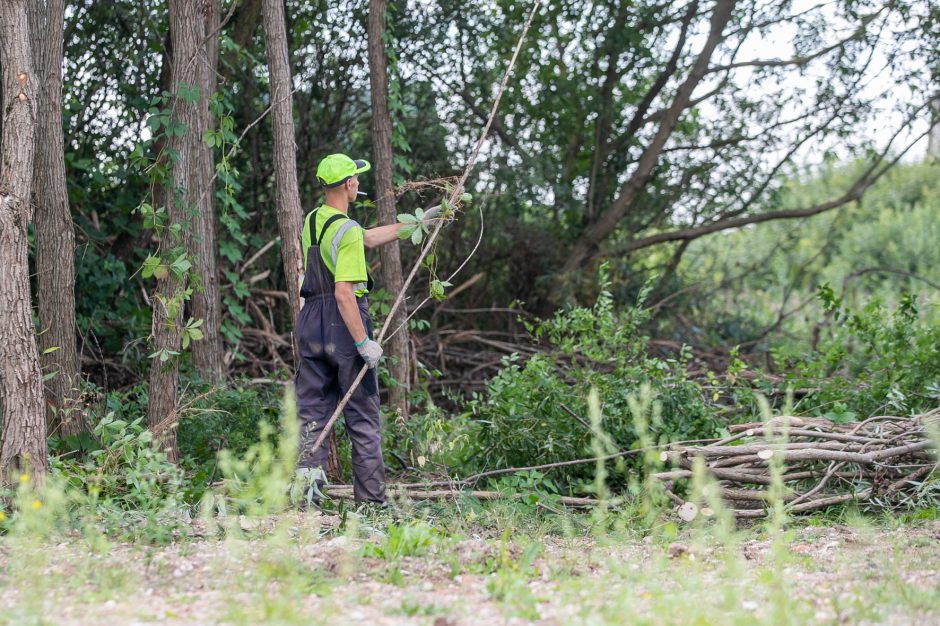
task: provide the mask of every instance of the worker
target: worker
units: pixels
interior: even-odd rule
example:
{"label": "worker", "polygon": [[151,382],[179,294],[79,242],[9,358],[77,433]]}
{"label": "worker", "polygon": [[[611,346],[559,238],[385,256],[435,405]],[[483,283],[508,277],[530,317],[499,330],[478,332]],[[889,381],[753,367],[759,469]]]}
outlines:
{"label": "worker", "polygon": [[[330,154],[319,162],[316,175],[326,194],[323,203],[305,217],[301,238],[304,272],[300,295],[305,300],[295,327],[300,357],[295,379],[300,430],[299,454],[295,479],[291,489],[292,496],[302,508],[319,505],[326,479],[324,469],[328,456],[328,436],[317,450],[312,448],[341,398],[345,396],[364,364],[370,368],[344,408],[345,425],[351,443],[354,496],[357,503],[372,503],[382,506],[386,503],[385,472],[381,448],[378,381],[376,367],[384,351],[375,340],[366,297],[373,285],[367,270],[365,248],[373,248],[396,241],[403,224],[398,223],[365,229],[348,216],[349,205],[360,195],[358,175],[371,169],[366,160],[355,160],[343,154]],[[425,227],[439,216],[440,207],[426,210],[421,221]]]}

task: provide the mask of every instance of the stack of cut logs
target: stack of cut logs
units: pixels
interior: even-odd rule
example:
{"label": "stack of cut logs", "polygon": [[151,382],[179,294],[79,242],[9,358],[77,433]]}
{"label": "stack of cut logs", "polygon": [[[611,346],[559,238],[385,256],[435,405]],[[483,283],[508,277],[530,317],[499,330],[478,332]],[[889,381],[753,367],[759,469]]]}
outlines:
{"label": "stack of cut logs", "polygon": [[[662,454],[661,459],[676,468],[653,475],[666,485],[667,494],[678,506],[678,515],[687,522],[701,514],[710,515],[709,507],[681,499],[673,490],[674,481],[692,477],[694,459],[700,456],[706,473],[715,479],[722,500],[738,518],[762,518],[771,512],[770,493],[774,485],[782,485],[784,509],[792,514],[852,501],[865,505],[889,506],[916,495],[937,475],[937,434],[940,430],[940,408],[927,413],[911,417],[881,416],[850,424],[838,424],[822,419],[781,416],[762,423],[737,425],[729,428],[730,436],[714,444],[678,447]],[[779,472],[775,479],[773,467]]]}

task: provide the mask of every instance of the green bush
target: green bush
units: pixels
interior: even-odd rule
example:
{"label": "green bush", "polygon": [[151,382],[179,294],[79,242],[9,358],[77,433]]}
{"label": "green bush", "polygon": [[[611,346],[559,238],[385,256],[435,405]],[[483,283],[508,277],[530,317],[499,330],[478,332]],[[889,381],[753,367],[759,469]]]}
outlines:
{"label": "green bush", "polygon": [[799,354],[777,353],[777,360],[791,367],[791,386],[811,390],[798,409],[838,420],[862,419],[872,415],[888,413],[906,415],[919,413],[940,406],[940,327],[921,314],[915,296],[903,295],[899,304],[892,312],[877,298],[873,298],[859,310],[848,308],[827,284],[818,292],[827,317],[816,348]]}
{"label": "green bush", "polygon": [[63,510],[66,517],[76,519],[88,514],[100,521],[100,527],[107,532],[158,543],[169,541],[175,529],[179,529],[184,513],[184,490],[187,485],[183,471],[168,459],[167,454],[155,445],[153,434],[146,428],[144,415],[132,420],[121,419],[109,412],[93,426],[93,437],[98,447],[82,455],[75,454],[53,457],[50,468],[53,482],[62,483],[69,500]]}
{"label": "green bush", "polygon": [[279,385],[251,385],[242,380],[232,380],[226,386],[219,388],[209,388],[185,404],[177,427],[179,451],[181,464],[190,469],[214,467],[219,449],[226,449],[237,455],[245,453],[251,445],[258,441],[259,424],[263,421],[277,425],[284,388]]}
{"label": "green bush", "polygon": [[[477,462],[486,469],[536,465],[590,456],[591,429],[587,419],[588,390],[598,389],[603,417],[601,425],[620,449],[628,449],[636,444],[637,434],[627,399],[648,383],[662,406],[661,419],[651,425],[653,437],[661,442],[716,436],[720,428],[700,386],[687,378],[686,367],[689,354],[684,349],[676,358],[658,359],[647,354],[647,338],[641,334],[641,326],[649,317],[642,305],[648,290],[642,291],[637,306],[615,311],[605,267],[600,272],[600,293],[593,308],[572,308],[529,328],[533,338],[548,343],[551,352],[535,355],[523,364],[513,357],[505,359],[503,368],[469,404],[470,412],[480,423]],[[563,476],[570,483],[589,478],[593,472],[591,465],[568,467]]]}

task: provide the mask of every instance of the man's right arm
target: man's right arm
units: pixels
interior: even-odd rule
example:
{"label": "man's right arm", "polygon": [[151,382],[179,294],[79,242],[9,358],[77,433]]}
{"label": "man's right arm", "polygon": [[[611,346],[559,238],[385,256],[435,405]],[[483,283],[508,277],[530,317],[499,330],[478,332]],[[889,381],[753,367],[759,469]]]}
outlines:
{"label": "man's right arm", "polygon": [[344,281],[335,282],[334,294],[340,314],[353,340],[360,355],[370,368],[374,368],[377,364],[383,353],[381,346],[375,341],[368,338],[360,318],[358,305],[353,290],[353,283]]}
{"label": "man's right arm", "polygon": [[335,282],[334,294],[340,314],[354,342],[359,344],[366,337],[366,333],[362,323],[357,302],[353,289],[353,282]]}

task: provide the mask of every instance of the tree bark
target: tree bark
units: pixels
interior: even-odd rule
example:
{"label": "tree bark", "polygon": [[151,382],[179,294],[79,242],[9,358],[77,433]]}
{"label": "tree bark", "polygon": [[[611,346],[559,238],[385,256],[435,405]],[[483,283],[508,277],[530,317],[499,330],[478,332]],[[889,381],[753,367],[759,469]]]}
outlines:
{"label": "tree bark", "polygon": [[[291,72],[289,62],[284,6],[282,0],[262,0],[262,8],[266,49],[270,79],[274,149],[275,190],[277,206],[277,218],[281,244],[282,259],[291,310],[291,319],[296,323],[300,308],[299,282],[302,274],[302,255],[300,247],[302,212],[297,179],[296,152],[292,106]],[[297,357],[295,344],[295,361]]]}
{"label": "tree bark", "polygon": [[[193,248],[192,253],[199,282],[198,288],[194,290],[192,304],[193,317],[202,320],[203,339],[192,344],[194,366],[199,375],[211,382],[218,382],[224,378],[224,348],[220,331],[222,314],[218,267],[217,232],[214,185],[210,183],[214,175],[214,157],[211,149],[203,140],[200,131],[197,157],[199,172],[197,233],[192,240]],[[196,60],[198,73],[201,80],[199,108],[202,119],[201,129],[211,129],[213,117],[210,108],[210,97],[216,91],[219,44],[218,27],[220,23],[220,13],[218,0],[208,0],[205,5],[204,45],[199,48]]]}
{"label": "tree bark", "polygon": [[0,5],[0,64],[2,68],[2,105],[3,129],[0,168],[0,397],[4,397],[2,433],[0,437],[0,478],[11,469],[27,469],[35,473],[44,473],[47,468],[46,425],[39,357],[31,314],[27,230],[31,215],[30,199],[35,145],[36,90],[37,80],[33,71],[26,0],[4,0]]}
{"label": "tree bark", "polygon": [[567,274],[577,270],[588,259],[595,248],[612,233],[634,199],[647,183],[668,139],[672,134],[681,114],[689,104],[694,90],[706,73],[712,55],[723,37],[724,29],[730,19],[736,0],[717,0],[711,17],[709,34],[686,79],[679,87],[654,136],[642,154],[633,173],[621,188],[615,201],[586,229],[573,248],[561,272]]}
{"label": "tree bark", "polygon": [[[172,57],[173,97],[171,101],[172,117],[185,125],[185,132],[168,140],[166,147],[176,153],[177,158],[171,169],[171,179],[167,192],[167,227],[177,223],[182,227],[175,237],[168,227],[161,232],[161,254],[165,262],[172,262],[170,250],[178,246],[190,251],[192,234],[198,226],[199,214],[192,215],[198,205],[202,173],[200,160],[204,118],[200,107],[201,95],[194,101],[188,101],[179,94],[183,85],[201,90],[206,83],[201,73],[206,71],[206,64],[199,62],[198,54],[205,35],[205,24],[200,5],[190,0],[168,0],[169,26],[173,52]],[[171,460],[177,460],[175,423],[177,418],[178,357],[172,356],[164,362],[155,357],[151,370],[148,421],[150,428]],[[189,287],[186,272],[179,276],[171,270],[158,284],[157,292],[152,299],[153,305],[152,335],[155,352],[166,351],[180,353],[184,308],[181,294]]]}
{"label": "tree bark", "polygon": [[929,116],[930,129],[928,138],[927,157],[935,159],[940,159],[940,90],[932,96],[928,110]]}
{"label": "tree bark", "polygon": [[[393,224],[397,222],[392,177],[392,126],[388,106],[388,87],[387,58],[384,43],[386,0],[370,0],[368,22],[368,51],[371,91],[373,147],[378,220],[380,224]],[[401,332],[394,335],[386,346],[386,354],[392,358],[387,361],[391,377],[396,383],[390,390],[390,403],[405,420],[408,416],[408,406],[407,393],[409,388],[410,360],[407,332]],[[389,293],[396,294],[402,291],[403,281],[399,245],[397,241],[379,248],[381,278],[383,286]],[[404,322],[406,311],[402,306],[391,321],[391,328],[396,328]]]}
{"label": "tree bark", "polygon": [[33,173],[34,227],[36,252],[37,292],[40,326],[39,342],[42,370],[49,378],[44,384],[47,424],[51,432],[64,438],[89,428],[81,409],[79,382],[80,368],[76,345],[74,248],[75,237],[67,193],[61,106],[64,33],[64,0],[36,0],[29,5],[32,50],[36,75],[36,143]]}

